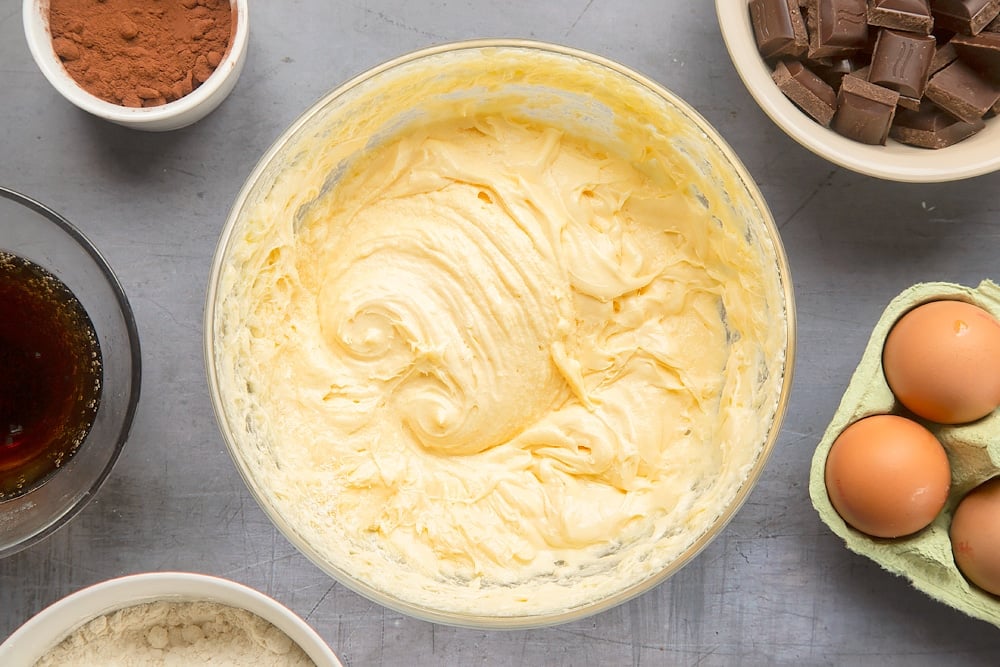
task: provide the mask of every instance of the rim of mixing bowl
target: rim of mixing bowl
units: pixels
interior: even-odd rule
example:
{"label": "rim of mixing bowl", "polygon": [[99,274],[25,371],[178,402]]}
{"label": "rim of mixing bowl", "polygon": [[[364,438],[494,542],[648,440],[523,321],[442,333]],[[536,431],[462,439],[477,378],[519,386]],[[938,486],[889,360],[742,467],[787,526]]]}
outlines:
{"label": "rim of mixing bowl", "polygon": [[109,476],[127,441],[138,404],[141,388],[141,347],[133,310],[121,284],[109,263],[97,247],[74,225],[54,210],[34,199],[16,191],[0,186],[0,196],[16,203],[43,217],[66,233],[90,256],[113,292],[127,332],[131,362],[130,381],[130,393],[122,423],[112,455],[96,479],[72,506],[43,529],[18,543],[0,550],[0,558],[10,556],[43,540],[68,523],[87,506]]}
{"label": "rim of mixing bowl", "polygon": [[[622,64],[589,52],[548,42],[522,39],[476,39],[442,44],[408,53],[371,68],[333,89],[314,102],[287,127],[261,157],[237,194],[219,238],[209,275],[204,322],[204,356],[213,409],[228,452],[251,494],[280,532],[315,565],[345,587],[392,610],[420,619],[446,625],[479,629],[521,629],[545,627],[585,618],[619,605],[654,588],[685,566],[718,536],[743,505],[756,484],[775,445],[787,407],[794,368],[796,341],[796,315],[790,269],[777,226],[762,194],[745,166],[715,128],[688,103],[662,85]],[[299,131],[330,102],[382,73],[418,60],[444,53],[491,48],[538,51],[579,59],[603,67],[631,80],[674,106],[695,125],[731,166],[761,216],[761,223],[774,250],[774,259],[784,303],[786,339],[781,389],[774,407],[772,423],[752,468],[733,498],[711,527],[670,563],[654,575],[644,578],[615,593],[586,605],[554,613],[500,616],[465,614],[436,610],[392,597],[332,565],[317,551],[303,541],[260,493],[236,451],[236,443],[225,426],[229,420],[221,399],[213,343],[219,284],[237,223],[250,195],[274,158]]]}

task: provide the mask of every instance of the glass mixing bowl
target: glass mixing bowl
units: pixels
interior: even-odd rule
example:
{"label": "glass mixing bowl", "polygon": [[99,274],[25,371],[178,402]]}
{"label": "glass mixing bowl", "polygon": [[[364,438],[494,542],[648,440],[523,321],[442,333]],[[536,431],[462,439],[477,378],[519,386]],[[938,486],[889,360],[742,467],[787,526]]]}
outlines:
{"label": "glass mixing bowl", "polygon": [[[205,326],[205,356],[212,399],[221,430],[233,460],[255,498],[283,534],[322,569],[348,587],[388,607],[433,622],[480,628],[536,627],[569,621],[609,608],[658,585],[695,556],[731,519],[758,479],[777,436],[790,388],[795,343],[793,298],[787,262],[773,219],[752,178],[716,131],[687,104],[651,80],[604,58],[557,46],[527,41],[489,40],[439,46],[402,57],[368,71],[326,95],[294,122],[261,159],[236,199],[218,245],[209,282]],[[691,519],[684,529],[654,527],[643,537],[599,556],[608,560],[573,573],[571,580],[520,581],[504,584],[447,578],[429,581],[419,591],[411,590],[406,548],[385,559],[336,534],[337,514],[319,507],[329,494],[313,482],[315,494],[305,501],[276,491],[272,482],[279,475],[313,481],[322,462],[288,471],[277,458],[262,415],[271,409],[244,373],[249,359],[236,351],[247,338],[269,335],[248,320],[255,307],[281,310],[281,297],[250,304],[240,299],[244,287],[269,279],[269,266],[293,246],[316,202],[337,189],[343,175],[380,145],[443,117],[465,118],[476,113],[503,113],[579,137],[627,159],[637,169],[669,171],[708,230],[725,238],[734,253],[754,267],[752,276],[725,284],[747,289],[765,321],[758,341],[734,334],[724,345],[747,346],[750,370],[739,384],[751,417],[712,444],[727,461],[701,488],[685,491]],[[295,374],[286,370],[277,383],[295,383]],[[294,320],[278,336],[301,328]],[[290,428],[308,427],[308,415]],[[377,500],[356,508],[363,513]]]}
{"label": "glass mixing bowl", "polygon": [[103,375],[100,401],[89,432],[72,457],[28,492],[0,502],[0,557],[8,556],[39,541],[70,521],[92,499],[111,471],[126,442],[138,401],[140,386],[140,349],[137,329],[129,302],[113,271],[99,251],[76,227],[47,207],[19,193],[0,187],[0,250],[16,255],[41,267],[63,282],[83,305],[94,327],[101,351]]}

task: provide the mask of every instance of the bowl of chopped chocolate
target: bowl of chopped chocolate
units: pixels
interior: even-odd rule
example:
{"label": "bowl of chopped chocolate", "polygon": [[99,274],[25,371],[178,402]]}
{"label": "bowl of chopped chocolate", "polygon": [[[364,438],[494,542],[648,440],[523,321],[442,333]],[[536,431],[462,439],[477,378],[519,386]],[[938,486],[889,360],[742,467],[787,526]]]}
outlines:
{"label": "bowl of chopped chocolate", "polygon": [[788,135],[810,151],[842,167],[871,176],[901,182],[945,182],[978,176],[1000,169],[1000,122],[994,119],[1000,112],[1000,0],[715,0],[721,33],[739,76],[764,112]]}
{"label": "bowl of chopped chocolate", "polygon": [[24,0],[22,15],[27,42],[35,62],[53,87],[72,104],[98,117],[123,126],[150,131],[168,131],[188,126],[215,110],[233,89],[245,63],[249,32],[247,0],[178,0],[167,4],[145,0]]}

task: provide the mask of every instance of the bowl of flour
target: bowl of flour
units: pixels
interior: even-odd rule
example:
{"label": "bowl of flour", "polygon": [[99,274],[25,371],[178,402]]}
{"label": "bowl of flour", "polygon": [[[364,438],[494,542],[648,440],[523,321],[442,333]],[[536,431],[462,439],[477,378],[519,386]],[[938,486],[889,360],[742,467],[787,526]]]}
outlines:
{"label": "bowl of flour", "polygon": [[10,667],[52,667],[59,665],[94,667],[109,665],[152,667],[163,665],[206,665],[236,667],[266,665],[277,667],[341,667],[340,661],[317,633],[297,615],[273,599],[253,589],[225,579],[193,573],[165,572],[137,574],[109,580],[76,592],[36,614],[0,645],[0,664]]}

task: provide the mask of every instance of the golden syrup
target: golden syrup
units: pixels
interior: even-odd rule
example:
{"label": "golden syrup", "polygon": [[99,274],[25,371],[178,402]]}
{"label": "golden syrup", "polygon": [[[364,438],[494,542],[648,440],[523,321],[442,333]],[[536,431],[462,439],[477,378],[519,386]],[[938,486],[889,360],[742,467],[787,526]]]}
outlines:
{"label": "golden syrup", "polygon": [[5,251],[0,251],[0,502],[21,495],[43,483],[74,455],[89,433],[98,409],[102,384],[102,359],[96,331],[84,307],[68,287],[52,274],[35,263]]}

